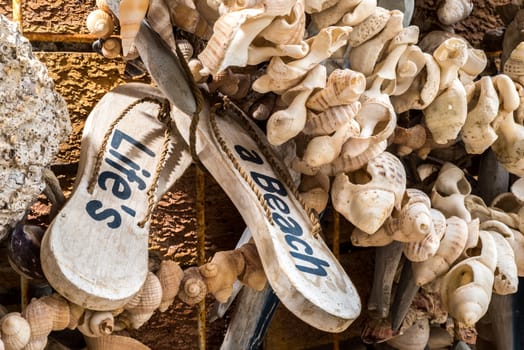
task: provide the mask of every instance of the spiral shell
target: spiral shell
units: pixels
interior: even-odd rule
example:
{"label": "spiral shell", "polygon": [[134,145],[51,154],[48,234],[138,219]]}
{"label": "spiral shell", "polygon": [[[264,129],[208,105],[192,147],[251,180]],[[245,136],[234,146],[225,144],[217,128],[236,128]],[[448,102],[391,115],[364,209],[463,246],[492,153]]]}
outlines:
{"label": "spiral shell", "polygon": [[175,298],[179,291],[180,285],[184,275],[184,272],[176,262],[170,260],[166,260],[161,262],[160,268],[157,273],[158,278],[162,289],[162,298],[160,304],[158,308],[160,312],[166,311],[168,307],[172,304]]}
{"label": "spiral shell", "polygon": [[198,303],[204,299],[207,292],[206,284],[202,276],[198,267],[190,267],[184,271],[184,277],[181,283],[181,287],[177,296],[180,300],[189,305],[193,305]]}
{"label": "spiral shell", "polygon": [[307,120],[304,128],[302,132],[313,136],[326,135],[331,134],[346,124],[350,124],[352,130],[352,134],[356,135],[360,135],[360,126],[354,119],[361,107],[361,104],[358,100],[349,104],[339,106],[331,107],[321,113],[316,113],[309,111],[307,113]]}
{"label": "spiral shell", "polygon": [[162,299],[162,286],[157,276],[149,271],[145,281],[140,291],[124,306],[125,311],[120,315],[120,319],[127,321],[133,329],[137,329],[143,325],[152,315],[159,306]]}
{"label": "spiral shell", "polygon": [[28,344],[29,340],[30,340],[31,330],[29,323],[17,312],[13,312],[7,314],[0,319],[0,330],[1,338],[5,346],[6,350],[16,350],[21,349]]}
{"label": "spiral shell", "polygon": [[270,42],[277,44],[282,44],[286,45],[299,43],[303,40],[305,33],[305,21],[306,21],[304,9],[304,0],[297,0],[289,15],[276,17],[265,29],[260,32],[259,36],[262,37]]}
{"label": "spiral shell", "polygon": [[422,240],[418,241],[404,243],[403,252],[407,259],[413,262],[420,262],[425,261],[436,254],[440,246],[440,242],[446,230],[446,220],[443,214],[439,211],[435,209],[431,209],[432,229]]}
{"label": "spiral shell", "polygon": [[78,325],[78,330],[88,337],[99,337],[106,336],[112,333],[114,329],[114,318],[112,313],[108,311],[101,311],[85,310],[83,317],[81,321]]}
{"label": "spiral shell", "polygon": [[114,29],[113,19],[111,15],[103,10],[98,9],[89,13],[89,14],[86,20],[86,25],[90,33],[94,35],[99,38],[105,38],[111,35]]}
{"label": "spiral shell", "polygon": [[119,7],[120,35],[122,42],[123,57],[127,56],[133,44],[141,23],[144,18],[145,18],[149,4],[149,0],[121,0]]}
{"label": "spiral shell", "polygon": [[111,59],[119,57],[122,53],[122,46],[120,38],[112,37],[103,41],[102,47],[101,48],[101,52],[103,56],[109,59]]}

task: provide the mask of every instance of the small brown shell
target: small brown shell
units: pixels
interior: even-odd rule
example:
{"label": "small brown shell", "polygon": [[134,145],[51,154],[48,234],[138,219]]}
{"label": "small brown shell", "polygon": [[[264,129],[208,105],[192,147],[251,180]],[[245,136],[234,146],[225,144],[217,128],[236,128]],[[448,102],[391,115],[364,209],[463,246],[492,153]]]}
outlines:
{"label": "small brown shell", "polygon": [[122,47],[120,38],[112,37],[105,40],[104,41],[102,45],[101,51],[103,56],[107,58],[111,59],[119,57],[122,53]]}
{"label": "small brown shell", "polygon": [[31,331],[29,323],[17,312],[12,312],[7,314],[0,319],[0,330],[1,338],[4,343],[6,350],[12,350],[21,349],[26,346],[30,339]]}
{"label": "small brown shell", "polygon": [[162,297],[161,302],[158,308],[160,312],[166,311],[168,307],[172,304],[175,298],[179,291],[180,285],[184,275],[183,271],[177,263],[171,260],[166,260],[161,263],[159,271],[157,272],[157,276],[160,282],[162,289]]}
{"label": "small brown shell", "polygon": [[137,329],[143,325],[152,315],[159,306],[162,299],[162,286],[157,276],[153,272],[148,272],[145,283],[140,290],[124,307],[125,311],[119,316],[128,320],[132,328]]}
{"label": "small brown shell", "polygon": [[45,345],[47,341],[47,338],[53,329],[54,310],[49,304],[39,299],[33,298],[23,312],[23,316],[29,324],[31,329],[31,337],[29,343],[34,344]]}
{"label": "small brown shell", "polygon": [[114,29],[113,19],[111,15],[105,11],[98,9],[89,13],[89,14],[86,20],[86,25],[90,33],[94,35],[99,38],[105,38],[111,35]]}
{"label": "small brown shell", "polygon": [[177,296],[180,300],[189,305],[193,305],[198,303],[204,299],[207,292],[207,288],[204,279],[200,273],[198,267],[190,267],[184,271],[184,277],[181,283],[181,287]]}

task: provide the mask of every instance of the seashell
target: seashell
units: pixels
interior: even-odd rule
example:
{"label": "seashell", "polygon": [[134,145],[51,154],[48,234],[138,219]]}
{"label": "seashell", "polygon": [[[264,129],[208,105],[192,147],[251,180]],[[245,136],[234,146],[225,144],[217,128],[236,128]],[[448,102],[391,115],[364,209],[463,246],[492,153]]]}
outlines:
{"label": "seashell", "polygon": [[239,84],[240,80],[238,75],[234,73],[228,68],[214,76],[213,81],[208,83],[208,87],[211,92],[219,91],[226,95],[233,95],[237,93],[239,88]]}
{"label": "seashell", "polygon": [[513,112],[508,112],[504,113],[498,113],[501,120],[496,131],[499,138],[493,143],[492,148],[501,164],[510,172],[518,176],[524,176],[524,158],[521,157],[524,151],[524,143],[521,141],[524,140],[524,126],[516,123],[513,116]]}
{"label": "seashell", "polygon": [[250,242],[243,245],[237,249],[242,255],[245,262],[245,266],[244,271],[237,278],[245,285],[249,287],[258,291],[262,291],[266,285],[267,279],[265,275],[261,260],[256,247],[254,243]]}
{"label": "seashell", "polygon": [[28,279],[44,280],[45,278],[41,267],[40,256],[40,243],[45,231],[37,225],[25,225],[22,223],[18,223],[11,233],[8,246],[8,261],[12,268],[20,275]]}
{"label": "seashell", "polygon": [[[494,209],[498,209],[506,213],[518,213],[520,209],[524,203],[519,196],[515,195],[515,193],[520,194],[518,188],[516,191],[512,188],[518,187],[522,182],[518,183],[520,179],[514,182],[511,187],[513,192],[505,192],[501,193],[494,198],[490,204],[490,207]],[[517,184],[517,186],[514,185]]]}
{"label": "seashell", "polygon": [[182,280],[184,275],[183,271],[177,263],[171,260],[165,260],[160,263],[160,268],[157,273],[158,278],[162,289],[162,296],[160,304],[158,308],[160,312],[165,312],[168,308],[173,302],[179,290],[180,284]]}
{"label": "seashell", "polygon": [[490,269],[493,273],[497,266],[497,248],[494,240],[491,233],[484,230],[479,231],[478,239],[475,246],[469,248],[464,251],[466,260],[470,259],[474,259],[480,262]]}
{"label": "seashell", "polygon": [[198,37],[204,39],[209,39],[212,31],[207,21],[208,20],[212,21],[210,23],[214,22],[218,17],[218,13],[210,8],[207,4],[207,2],[198,2],[198,9],[193,1],[165,0],[167,6],[169,10],[170,19],[173,25],[187,32],[195,34]]}
{"label": "seashell", "polygon": [[108,12],[98,9],[89,13],[86,19],[86,26],[91,34],[92,34],[99,38],[106,38],[110,36],[114,30],[114,26],[112,17]]}
{"label": "seashell", "polygon": [[93,350],[105,350],[109,349],[114,350],[151,350],[149,347],[134,339],[126,336],[114,335],[109,335],[101,337],[90,337],[86,336],[85,339],[88,349]]}
{"label": "seashell", "polygon": [[471,193],[471,186],[465,176],[463,171],[451,163],[445,163],[442,167],[432,190],[431,197],[432,206],[442,212],[446,217],[457,216],[462,218],[467,222],[471,221],[471,216],[465,205],[465,197]]}
{"label": "seashell", "polygon": [[111,37],[103,41],[102,47],[101,48],[101,52],[103,56],[109,59],[113,59],[119,57],[122,53],[122,47],[120,39],[115,37]]}
{"label": "seashell", "polygon": [[193,58],[188,62],[188,66],[193,78],[196,83],[200,83],[207,79],[209,75],[206,70],[203,66],[199,59]]}
{"label": "seashell", "polygon": [[320,30],[336,23],[344,16],[344,14],[355,8],[363,0],[340,0],[342,1],[337,1],[334,5],[322,11],[315,13],[311,14],[311,21],[315,26],[317,30]]}
{"label": "seashell", "polygon": [[458,72],[460,81],[465,85],[473,82],[480,73],[483,72],[487,65],[487,57],[484,51],[479,49],[469,48],[468,47],[468,51],[466,63],[460,68]]}
{"label": "seashell", "polygon": [[265,94],[251,105],[249,109],[249,113],[254,119],[259,120],[267,120],[269,117],[275,105],[276,99],[276,95],[271,93]]}
{"label": "seashell", "polygon": [[497,208],[492,207],[488,207],[481,198],[475,195],[467,195],[464,201],[466,208],[471,214],[472,217],[479,218],[481,222],[489,220],[496,220],[507,225],[512,228],[519,228],[519,219],[517,213],[509,213]]}
{"label": "seashell", "polygon": [[119,317],[124,323],[129,324],[131,328],[136,329],[140,328],[152,315],[159,306],[162,300],[162,286],[157,276],[153,272],[148,272],[145,282],[140,290],[124,307],[125,310]]}
{"label": "seashell", "polygon": [[350,124],[355,135],[360,134],[360,126],[354,119],[361,107],[361,104],[358,100],[349,104],[331,107],[322,112],[317,114],[308,110],[306,123],[302,132],[306,134],[314,136],[331,134],[346,124]]}
{"label": "seashell", "polygon": [[399,208],[406,186],[406,176],[405,171],[398,158],[388,152],[384,152],[375,158],[369,161],[366,168],[349,174],[340,173],[336,177],[332,186],[331,195],[335,209],[358,228],[370,234],[377,231],[391,213],[394,207]]}
{"label": "seashell", "polygon": [[288,108],[273,113],[269,118],[267,124],[267,140],[273,145],[280,145],[294,137],[300,133],[306,124],[306,103],[307,99],[314,89],[325,86],[326,78],[326,71],[323,65],[318,65],[309,72],[301,84],[288,91],[284,97],[290,101]]}
{"label": "seashell", "polygon": [[443,90],[449,87],[458,77],[458,70],[466,64],[468,56],[468,44],[463,38],[453,37],[444,41],[437,47],[433,53],[433,55],[441,70],[439,90]]}
{"label": "seashell", "polygon": [[390,11],[391,15],[387,23],[381,32],[376,36],[357,47],[352,48],[349,54],[350,68],[360,72],[367,76],[371,75],[382,50],[387,42],[394,38],[398,33],[402,31],[402,27],[403,13],[397,10]]}
{"label": "seashell", "polygon": [[313,209],[318,213],[322,213],[326,209],[329,199],[329,192],[319,187],[304,191],[300,191],[300,195],[306,204],[307,207]]}
{"label": "seashell", "polygon": [[422,70],[426,64],[426,60],[423,53],[419,47],[415,45],[409,45],[399,58],[396,70],[396,77],[394,89],[390,94],[396,96],[401,95],[407,91],[412,84],[416,77]]}
{"label": "seashell", "polygon": [[435,255],[422,262],[413,262],[412,266],[415,283],[420,286],[424,285],[434,280],[448,271],[451,265],[458,259],[464,248],[468,237],[468,228],[466,222],[462,219],[454,216],[446,219],[447,225],[446,230]]}
{"label": "seashell", "polygon": [[138,32],[140,24],[146,15],[149,4],[149,0],[120,0],[119,11],[120,34],[122,45],[123,57],[127,56]]}
{"label": "seashell", "polygon": [[485,76],[475,83],[475,89],[478,95],[469,102],[475,108],[470,108],[463,127],[461,135],[467,152],[471,154],[482,154],[497,138],[495,131],[490,124],[497,117],[499,106],[499,100],[492,81],[491,77]]}
{"label": "seashell", "polygon": [[[33,298],[21,315],[28,321],[31,331],[30,338],[26,346],[29,349],[44,349],[47,343],[47,340],[49,335],[53,329],[53,325],[56,314],[54,309],[52,306],[40,299]],[[68,313],[66,317],[69,322],[69,310],[67,310]]]}
{"label": "seashell", "polygon": [[181,287],[177,296],[180,300],[189,305],[193,305],[198,303],[204,299],[207,292],[206,284],[203,276],[202,276],[198,267],[190,267],[184,271],[184,277],[181,283]]}
{"label": "seashell", "polygon": [[75,304],[71,302],[68,302],[69,306],[69,320],[70,320],[67,326],[68,329],[75,329],[82,318],[85,310],[82,306]]}
{"label": "seashell", "polygon": [[376,7],[373,13],[369,16],[363,21],[357,25],[353,27],[353,31],[349,34],[348,43],[352,48],[356,47],[369,40],[377,34],[384,28],[390,17],[390,11],[381,7]]}
{"label": "seashell", "polygon": [[210,292],[220,302],[226,302],[233,290],[233,283],[237,280],[237,276],[241,274],[245,266],[245,262],[243,256],[239,251],[234,250],[232,251],[222,251],[215,254],[210,262],[199,267],[200,273],[204,278],[208,292]]}
{"label": "seashell", "polygon": [[178,45],[179,49],[182,54],[184,59],[185,59],[187,63],[192,58],[194,51],[192,44],[186,39],[177,39],[176,41],[176,45]]}
{"label": "seashell", "polygon": [[222,15],[230,12],[239,11],[248,8],[256,7],[256,5],[261,2],[260,1],[254,0],[235,0],[233,1],[230,0],[226,1],[217,1],[218,3],[218,10],[221,16]]}
{"label": "seashell", "polygon": [[164,0],[149,0],[149,7],[146,15],[148,22],[151,27],[169,47],[172,52],[176,53],[176,44],[173,32],[173,26],[171,21],[170,10],[167,4]]}
{"label": "seashell", "polygon": [[349,69],[335,69],[329,76],[326,85],[326,87],[311,95],[307,101],[306,107],[318,112],[324,111],[331,107],[349,104],[353,102],[357,101],[366,88],[366,81],[364,75],[358,72],[353,71]]}
{"label": "seashell", "polygon": [[299,59],[304,57],[308,53],[309,49],[308,44],[304,41],[297,44],[278,44],[274,46],[263,46],[265,47],[256,46],[253,44],[249,46],[248,51],[248,56],[247,65],[256,65],[267,61],[274,57],[287,56],[295,59]]}
{"label": "seashell", "polygon": [[96,0],[96,6],[97,8],[106,12],[110,14],[113,14],[113,12],[111,9],[110,5],[109,5],[107,0]]}
{"label": "seashell", "polygon": [[348,36],[352,29],[351,27],[329,27],[321,30],[317,35],[306,40],[310,48],[309,53],[300,59],[285,63],[280,57],[275,57],[270,61],[265,74],[253,82],[252,89],[260,93],[273,92],[279,94],[283,93],[300,82],[304,76],[321,62],[330,57],[333,53],[346,44]]}
{"label": "seashell", "polygon": [[[46,305],[52,310],[50,316],[52,316],[52,330],[56,331],[60,330],[64,330],[69,325],[70,321],[70,309],[68,301],[60,295],[54,292],[52,295],[42,297],[39,300]],[[26,315],[23,313],[24,317]],[[29,321],[27,317],[25,318]]]}
{"label": "seashell", "polygon": [[395,348],[405,350],[424,350],[429,340],[430,334],[430,327],[429,322],[427,318],[423,318],[421,319],[417,319],[412,326],[405,330],[403,334],[399,335],[387,340],[387,343]]}
{"label": "seashell", "polygon": [[305,34],[305,23],[304,0],[297,0],[289,15],[276,17],[265,29],[260,32],[259,36],[270,42],[277,44],[289,45],[290,44],[298,44],[302,42]]}
{"label": "seashell", "polygon": [[114,329],[114,318],[112,313],[108,311],[101,311],[85,310],[83,317],[79,323],[77,329],[83,334],[88,337],[101,337],[106,336],[112,333]]}
{"label": "seashell", "polygon": [[466,92],[463,86],[458,79],[454,79],[451,83],[424,111],[426,125],[430,131],[435,142],[439,144],[445,144],[450,140],[454,140],[458,135],[466,120],[467,114],[467,105]]}
{"label": "seashell", "polygon": [[493,292],[500,295],[505,295],[517,292],[518,286],[518,275],[515,254],[509,242],[502,235],[497,232],[489,231],[492,236],[496,247],[497,263],[494,275],[494,279]]}
{"label": "seashell", "polygon": [[524,236],[519,231],[513,230],[503,223],[495,220],[488,220],[481,223],[480,228],[491,233],[496,233],[504,237],[510,245],[512,249],[514,254],[517,271],[518,276],[524,276]]}
{"label": "seashell", "polygon": [[473,0],[444,0],[440,5],[437,10],[437,15],[438,19],[442,24],[447,25],[452,25],[457,23],[461,21],[470,15],[473,9]]}
{"label": "seashell", "polygon": [[403,246],[403,252],[407,259],[413,262],[420,262],[425,261],[436,254],[440,245],[440,241],[444,235],[446,228],[446,220],[443,214],[439,211],[435,209],[430,209],[430,213],[432,220],[432,229],[424,238],[418,241],[406,242]]}
{"label": "seashell", "polygon": [[523,83],[524,69],[524,43],[520,42],[511,52],[508,59],[505,62],[503,68],[503,73],[505,74],[515,81],[519,82],[521,84]]}
{"label": "seashell", "polygon": [[309,14],[320,12],[335,5],[338,1],[339,0],[305,0],[305,12]]}
{"label": "seashell", "polygon": [[400,156],[404,156],[410,154],[413,150],[417,150],[423,147],[426,142],[426,130],[422,125],[418,124],[410,128],[403,128],[397,125],[392,136],[391,141],[392,143],[397,145],[397,151],[396,153]]}
{"label": "seashell", "polygon": [[198,56],[204,67],[213,75],[215,75],[230,66],[237,66],[242,67],[247,65],[248,59],[248,48],[251,43],[258,34],[271,23],[274,17],[268,16],[262,16],[264,9],[258,8],[249,8],[238,11],[230,12],[223,15],[216,21],[213,28],[214,32],[205,48]]}
{"label": "seashell", "polygon": [[342,25],[355,26],[362,22],[368,17],[373,14],[373,13],[377,7],[377,0],[362,0],[351,10],[345,13],[341,20]]}
{"label": "seashell", "polygon": [[19,313],[15,312],[11,312],[3,316],[0,320],[0,330],[1,338],[4,344],[6,350],[15,350],[22,349],[29,342],[31,330],[29,324]]}
{"label": "seashell", "polygon": [[[515,197],[521,204],[521,206],[523,201],[524,203],[524,179],[520,178],[514,182],[511,186],[510,188],[511,192]],[[492,206],[497,206],[493,204],[492,202]]]}
{"label": "seashell", "polygon": [[433,227],[432,217],[430,212],[431,204],[429,197],[423,192],[417,189],[409,188],[405,191],[402,201],[400,210],[393,212],[392,216],[388,219],[384,225],[386,229],[393,237],[396,241],[407,242],[420,241],[430,234]]}
{"label": "seashell", "polygon": [[375,143],[368,144],[364,151],[363,151],[357,155],[352,155],[352,145],[348,142],[345,143],[341,151],[341,155],[337,158],[329,165],[322,166],[320,169],[321,172],[330,176],[335,176],[340,173],[345,172],[350,172],[358,169],[384,152],[387,147],[387,140],[383,140]]}
{"label": "seashell", "polygon": [[440,326],[434,326],[430,327],[430,336],[428,341],[428,345],[430,349],[440,350],[449,349],[453,344],[454,339],[453,335],[445,329],[440,327]]}
{"label": "seashell", "polygon": [[351,235],[351,241],[353,245],[363,247],[380,247],[385,246],[393,242],[393,238],[385,229],[381,228],[373,234],[369,234],[363,231],[356,227],[355,227]]}
{"label": "seashell", "polygon": [[329,164],[339,156],[343,144],[351,137],[356,135],[355,129],[350,122],[342,126],[331,136],[327,135],[314,137],[308,144],[304,152],[303,158],[310,167],[319,167],[325,164]]}
{"label": "seashell", "polygon": [[515,110],[519,107],[520,101],[520,97],[517,91],[515,83],[505,74],[499,74],[491,78],[498,93],[499,98],[501,102],[500,104],[505,112],[511,112]]}

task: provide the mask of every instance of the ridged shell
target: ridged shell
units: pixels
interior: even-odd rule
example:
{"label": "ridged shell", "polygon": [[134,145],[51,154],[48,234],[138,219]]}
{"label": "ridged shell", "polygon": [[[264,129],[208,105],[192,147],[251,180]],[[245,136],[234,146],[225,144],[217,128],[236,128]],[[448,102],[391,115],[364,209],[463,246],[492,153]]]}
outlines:
{"label": "ridged shell", "polygon": [[468,228],[465,221],[457,217],[452,217],[447,219],[447,225],[445,234],[435,255],[422,262],[414,262],[412,265],[413,273],[416,284],[420,286],[427,284],[448,271],[451,265],[460,255],[466,243],[468,235]]}
{"label": "ridged shell", "polygon": [[520,81],[522,76],[524,75],[524,42],[520,42],[511,53],[509,57],[504,64],[503,73],[509,76],[516,81]]}
{"label": "ridged shell", "polygon": [[348,104],[358,100],[360,96],[364,91],[366,87],[366,81],[364,75],[358,72],[347,69],[335,69],[329,76],[326,85],[326,87],[315,93],[307,100],[307,107],[318,112],[324,111],[331,107]]}
{"label": "ridged shell", "polygon": [[23,312],[23,316],[29,324],[31,329],[31,337],[29,342],[34,343],[43,343],[44,346],[47,341],[47,338],[53,329],[54,310],[49,304],[39,299],[33,298]]}
{"label": "ridged shell", "polygon": [[363,21],[354,27],[352,31],[349,36],[348,43],[351,47],[356,47],[367,41],[380,32],[384,28],[390,17],[390,11],[385,9],[377,6],[373,14],[369,16]]}
{"label": "ridged shell", "polygon": [[199,267],[190,267],[184,271],[184,277],[181,283],[181,287],[177,296],[180,300],[189,305],[193,305],[198,303],[204,299],[207,292],[207,288],[204,280],[202,276],[199,271]]}
{"label": "ridged shell", "polygon": [[19,314],[21,313],[13,312],[4,316],[0,319],[1,331],[1,338],[5,346],[6,350],[16,350],[21,349],[29,342],[31,330],[29,323]]}
{"label": "ridged shell", "polygon": [[86,26],[91,34],[92,34],[99,38],[105,38],[111,35],[114,29],[113,19],[111,15],[103,10],[98,9],[89,13],[88,17],[86,19]]}
{"label": "ridged shell", "polygon": [[441,4],[437,10],[437,16],[440,22],[445,25],[452,25],[459,22],[463,20],[470,15],[473,9],[473,0],[444,0]]}
{"label": "ridged shell", "polygon": [[171,51],[176,52],[176,45],[174,36],[173,31],[173,24],[172,24],[169,10],[170,10],[168,6],[164,0],[150,0],[149,7],[147,12],[147,16],[148,22],[152,28],[160,37],[171,49]]}
{"label": "ridged shell", "polygon": [[399,207],[406,187],[406,176],[405,171],[398,158],[387,152],[386,151],[367,163],[366,170],[362,169],[356,172],[347,175],[342,173],[337,175],[332,185],[331,195],[335,209],[358,228],[370,234],[375,233],[390,215],[394,207]]}
{"label": "ridged shell", "polygon": [[351,155],[351,146],[343,146],[340,156],[334,160],[331,164],[321,167],[321,172],[325,173],[331,176],[334,176],[340,173],[354,171],[362,167],[370,161],[374,159],[385,151],[387,147],[387,141],[384,140],[379,142],[370,144],[363,152],[355,156]]}
{"label": "ridged shell", "polygon": [[354,119],[361,107],[360,102],[356,101],[349,104],[339,106],[331,107],[321,113],[316,113],[309,111],[307,113],[307,120],[304,129],[301,131],[306,134],[314,136],[323,135],[328,135],[334,132],[344,125],[350,123],[355,137],[360,134],[360,126]]}
{"label": "ridged shell", "polygon": [[192,44],[186,39],[180,39],[176,40],[176,42],[177,46],[178,44],[179,49],[187,63],[192,58],[194,51]]}
{"label": "ridged shell", "polygon": [[160,304],[158,308],[161,312],[165,312],[173,302],[175,298],[179,291],[180,285],[184,275],[184,273],[180,266],[175,262],[171,260],[166,260],[161,262],[160,268],[157,274],[162,290],[162,296]]}
{"label": "ridged shell", "polygon": [[125,317],[131,324],[132,328],[137,329],[143,325],[152,315],[159,306],[162,299],[162,286],[157,276],[149,271],[143,286],[137,294],[124,306],[125,310],[121,317]]}
{"label": "ridged shell", "polygon": [[259,36],[273,43],[286,45],[291,44],[298,44],[303,40],[305,33],[305,23],[304,0],[297,0],[289,15],[276,17],[265,29],[260,32]]}
{"label": "ridged shell", "polygon": [[138,32],[140,24],[146,15],[149,4],[149,0],[123,0],[120,2],[119,9],[120,37],[121,37],[122,43],[123,57],[127,56]]}
{"label": "ridged shell", "polygon": [[40,298],[40,300],[48,306],[52,310],[53,319],[53,331],[62,330],[66,328],[70,322],[70,310],[68,301],[58,294],[54,292],[54,294]]}
{"label": "ridged shell", "polygon": [[107,335],[109,336],[97,337],[85,337],[86,342],[90,350],[109,350],[107,349],[116,350],[151,350],[149,347],[132,338],[124,336],[116,335]]}

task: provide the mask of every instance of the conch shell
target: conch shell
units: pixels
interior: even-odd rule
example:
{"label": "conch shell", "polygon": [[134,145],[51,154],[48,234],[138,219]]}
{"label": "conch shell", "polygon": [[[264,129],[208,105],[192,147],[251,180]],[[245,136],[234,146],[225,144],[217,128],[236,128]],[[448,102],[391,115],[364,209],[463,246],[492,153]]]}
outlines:
{"label": "conch shell", "polygon": [[149,0],[120,0],[119,11],[120,35],[122,42],[123,57],[127,56],[138,32],[141,22],[145,18],[149,4]]}
{"label": "conch shell", "polygon": [[426,125],[430,131],[436,143],[440,144],[444,144],[451,140],[456,139],[466,120],[467,114],[467,97],[465,88],[460,81],[456,77],[449,85],[424,111]]}
{"label": "conch shell", "polygon": [[437,16],[440,22],[445,25],[452,25],[461,21],[470,15],[473,9],[473,0],[444,0],[438,8],[437,11]]}
{"label": "conch shell", "polygon": [[330,107],[344,105],[357,101],[366,88],[366,81],[363,74],[349,69],[335,69],[329,76],[326,85],[326,87],[311,95],[308,99],[306,104],[307,108],[311,109],[317,112],[324,111]]}
{"label": "conch shell", "polygon": [[491,77],[485,76],[475,83],[475,96],[468,102],[475,107],[469,109],[466,120],[462,129],[462,139],[465,145],[467,153],[479,154],[483,153],[497,138],[495,131],[491,126],[491,122],[495,119],[498,113],[499,105],[499,101],[498,96],[492,81]]}
{"label": "conch shell", "polygon": [[425,261],[412,263],[412,266],[415,283],[420,286],[427,284],[448,271],[452,263],[459,258],[465,246],[468,236],[468,228],[466,223],[464,220],[457,217],[451,217],[447,219],[447,225],[446,230],[436,254]]}
{"label": "conch shell", "polygon": [[358,228],[370,234],[375,233],[390,215],[395,207],[399,208],[406,186],[406,176],[405,171],[398,158],[387,152],[386,151],[367,163],[366,170],[362,169],[349,174],[341,173],[337,175],[332,185],[331,195],[335,209]]}
{"label": "conch shell", "polygon": [[110,36],[114,29],[114,26],[112,17],[108,12],[98,9],[89,13],[88,17],[86,19],[86,25],[90,33],[100,38],[106,38]]}

